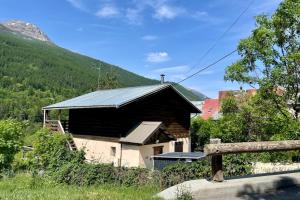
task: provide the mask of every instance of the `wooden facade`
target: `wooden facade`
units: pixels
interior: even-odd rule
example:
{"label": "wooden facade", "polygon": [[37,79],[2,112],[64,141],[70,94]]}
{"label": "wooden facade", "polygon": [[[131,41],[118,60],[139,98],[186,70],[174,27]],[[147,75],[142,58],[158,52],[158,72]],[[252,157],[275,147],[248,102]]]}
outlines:
{"label": "wooden facade", "polygon": [[143,121],[162,121],[165,127],[167,132],[178,138],[182,138],[189,137],[190,117],[190,113],[195,110],[193,106],[189,104],[175,91],[171,88],[167,88],[156,93],[145,96],[119,108],[96,108],[74,109],[69,109],[69,130],[72,134],[89,135],[93,135],[109,137],[115,137],[117,138],[124,137],[138,124]]}

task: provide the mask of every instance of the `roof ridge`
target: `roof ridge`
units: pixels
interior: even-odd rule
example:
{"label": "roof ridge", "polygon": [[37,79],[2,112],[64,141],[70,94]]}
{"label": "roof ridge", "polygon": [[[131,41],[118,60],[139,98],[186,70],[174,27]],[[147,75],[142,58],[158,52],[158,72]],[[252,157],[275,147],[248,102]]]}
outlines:
{"label": "roof ridge", "polygon": [[168,86],[172,84],[168,83],[162,83],[164,84],[158,83],[160,84],[145,85],[136,86],[124,87],[117,88],[107,89],[102,89],[94,91],[94,92],[103,91],[119,90],[123,89],[136,88],[146,87],[150,86],[148,87],[153,86],[161,86],[159,85],[164,86]]}

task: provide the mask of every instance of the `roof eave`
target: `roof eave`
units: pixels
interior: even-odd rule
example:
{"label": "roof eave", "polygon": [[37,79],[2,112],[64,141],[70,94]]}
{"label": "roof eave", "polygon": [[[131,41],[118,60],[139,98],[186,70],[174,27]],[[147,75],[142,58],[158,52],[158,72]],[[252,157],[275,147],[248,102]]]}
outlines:
{"label": "roof eave", "polygon": [[170,85],[172,89],[176,92],[188,102],[188,103],[197,111],[192,113],[202,113],[200,109],[199,109],[188,99],[186,98],[188,97],[186,97],[174,87],[171,85]]}
{"label": "roof eave", "polygon": [[134,142],[124,141],[120,140],[119,142],[123,144],[135,145],[142,146],[143,144],[142,143],[138,143]]}
{"label": "roof eave", "polygon": [[43,107],[42,110],[59,110],[74,109],[78,109],[93,108],[117,108],[120,106],[118,105],[107,105],[103,106],[72,106],[56,107]]}

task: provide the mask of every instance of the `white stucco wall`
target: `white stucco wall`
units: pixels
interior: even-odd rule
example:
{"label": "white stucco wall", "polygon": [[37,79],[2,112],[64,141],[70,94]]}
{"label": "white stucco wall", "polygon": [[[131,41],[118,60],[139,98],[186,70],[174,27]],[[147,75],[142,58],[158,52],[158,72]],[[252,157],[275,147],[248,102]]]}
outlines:
{"label": "white stucco wall", "polygon": [[186,137],[188,138],[177,138],[177,140],[175,141],[170,141],[169,144],[169,152],[174,152],[175,150],[175,142],[178,141],[182,141],[183,143],[183,152],[190,152],[190,146],[189,148],[190,144],[190,138]]}
{"label": "white stucco wall", "polygon": [[[78,149],[82,149],[86,152],[85,156],[87,160],[91,162],[108,163],[113,163],[115,167],[119,165],[118,164],[120,157],[120,143],[116,142],[108,141],[101,140],[101,138],[94,137],[79,137],[73,136],[73,137],[75,144]],[[116,152],[115,156],[112,156],[111,151],[111,147],[115,147],[116,148]]]}
{"label": "white stucco wall", "polygon": [[153,159],[150,157],[153,156],[154,151],[153,148],[159,146],[163,146],[163,153],[165,153],[169,152],[169,143],[160,143],[158,144],[144,145],[139,147],[140,155],[139,161],[139,165],[140,167],[152,169],[153,167]]}
{"label": "white stucco wall", "polygon": [[[155,144],[139,146],[139,145],[122,144],[122,153],[121,150],[121,144],[117,141],[108,141],[103,139],[103,137],[91,136],[82,136],[78,137],[74,134],[73,137],[75,144],[78,149],[84,149],[86,153],[86,159],[91,162],[108,163],[113,163],[115,167],[120,165],[120,161],[122,166],[129,167],[138,167],[153,168],[153,161],[151,157],[154,152],[153,147],[159,146],[163,146],[163,153],[174,152],[175,148],[175,141],[164,143]],[[183,151],[188,153],[190,138],[178,138],[177,141],[183,141]],[[114,157],[111,152],[111,147],[116,147],[116,153]]]}
{"label": "white stucco wall", "polygon": [[127,167],[139,167],[139,161],[140,155],[139,146],[136,145],[122,144],[122,154],[121,165]]}

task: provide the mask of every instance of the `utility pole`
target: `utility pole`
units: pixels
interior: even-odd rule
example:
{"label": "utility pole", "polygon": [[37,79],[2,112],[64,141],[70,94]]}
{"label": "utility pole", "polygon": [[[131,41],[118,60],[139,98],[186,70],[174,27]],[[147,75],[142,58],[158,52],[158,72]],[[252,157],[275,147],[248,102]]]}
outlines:
{"label": "utility pole", "polygon": [[98,75],[98,81],[97,90],[101,89],[100,88],[100,82],[101,70],[101,66],[99,66],[98,69],[99,70]]}

